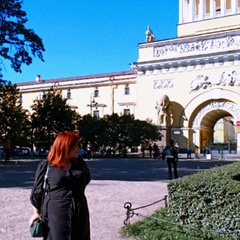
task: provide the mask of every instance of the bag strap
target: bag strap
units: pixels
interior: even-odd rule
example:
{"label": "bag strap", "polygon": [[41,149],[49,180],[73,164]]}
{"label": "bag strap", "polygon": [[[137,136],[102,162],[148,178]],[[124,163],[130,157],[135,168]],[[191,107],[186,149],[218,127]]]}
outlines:
{"label": "bag strap", "polygon": [[43,190],[44,194],[46,190],[46,183],[48,175],[49,167],[49,163],[48,163],[46,172],[44,177]]}
{"label": "bag strap", "polygon": [[46,188],[48,175],[49,168],[50,164],[48,163],[45,175],[44,176],[43,191],[41,202],[41,210],[42,208],[42,207],[44,200],[46,192]]}

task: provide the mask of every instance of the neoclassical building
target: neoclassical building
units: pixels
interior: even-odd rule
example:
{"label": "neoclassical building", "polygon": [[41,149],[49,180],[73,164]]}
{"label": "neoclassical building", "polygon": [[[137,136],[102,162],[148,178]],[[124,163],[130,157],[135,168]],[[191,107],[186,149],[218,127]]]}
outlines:
{"label": "neoclassical building", "polygon": [[[177,38],[165,40],[158,40],[154,37],[147,36],[146,41],[138,45],[139,56],[136,62],[132,62],[132,70],[114,73],[103,74],[48,80],[41,80],[40,76],[36,76],[36,81],[18,84],[22,97],[23,107],[29,109],[34,99],[43,97],[48,88],[55,87],[61,89],[64,97],[68,98],[68,103],[82,115],[89,114],[101,117],[106,114],[116,113],[121,114],[134,114],[136,119],[144,120],[148,119],[161,126],[163,137],[159,145],[165,145],[171,137],[177,142],[180,148],[184,148],[188,145],[201,147],[213,144],[214,128],[219,119],[226,119],[236,127],[240,120],[240,13],[240,0],[179,0],[179,13],[178,34]],[[240,134],[237,127],[235,134],[229,134],[228,141],[237,143],[237,151],[240,152]]]}

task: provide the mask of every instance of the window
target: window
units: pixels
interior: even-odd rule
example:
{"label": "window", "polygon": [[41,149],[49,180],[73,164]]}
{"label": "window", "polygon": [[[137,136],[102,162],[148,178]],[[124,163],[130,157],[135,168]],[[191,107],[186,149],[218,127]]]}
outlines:
{"label": "window", "polygon": [[94,97],[99,97],[99,91],[97,87],[94,91]]}
{"label": "window", "polygon": [[130,115],[130,109],[124,109],[124,115]]}
{"label": "window", "polygon": [[94,110],[93,113],[93,117],[99,118],[99,110]]}
{"label": "window", "polygon": [[128,83],[126,86],[125,84],[125,89],[124,93],[125,95],[129,95],[130,93],[130,89]]}
{"label": "window", "polygon": [[72,90],[68,89],[67,94],[67,99],[71,99],[71,91]]}
{"label": "window", "polygon": [[23,104],[21,103],[23,103],[23,98],[21,93],[19,96],[19,103]]}
{"label": "window", "polygon": [[217,12],[221,12],[221,5],[220,0],[215,0],[215,11]]}
{"label": "window", "polygon": [[45,101],[47,97],[47,95],[45,93],[44,91],[41,97],[42,101]]}

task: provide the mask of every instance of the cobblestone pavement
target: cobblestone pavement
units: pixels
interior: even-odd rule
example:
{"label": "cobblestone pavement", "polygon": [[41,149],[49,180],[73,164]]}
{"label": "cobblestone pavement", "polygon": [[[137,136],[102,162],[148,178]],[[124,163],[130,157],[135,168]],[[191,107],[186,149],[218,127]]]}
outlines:
{"label": "cobblestone pavement", "polygon": [[[146,205],[164,198],[167,193],[167,171],[166,162],[158,159],[141,158],[109,159],[94,159],[87,162],[91,172],[92,180],[86,190],[89,205],[91,226],[91,232],[92,240],[130,240],[130,238],[122,237],[119,232],[124,225],[123,222],[126,218],[126,210],[123,205],[127,202],[131,202],[133,208]],[[26,240],[31,239],[29,232],[28,221],[32,213],[32,209],[29,199],[31,188],[38,163],[44,159],[12,159],[6,164],[0,159],[0,204],[1,208],[0,223],[0,240]],[[238,157],[223,160],[214,159],[210,160],[200,159],[195,160],[180,159],[179,164],[179,176],[182,177],[196,172],[202,170],[236,161]],[[142,216],[151,214],[157,209],[164,205],[161,201],[160,203],[148,208],[139,210]],[[130,221],[134,222],[141,219],[135,215]]]}

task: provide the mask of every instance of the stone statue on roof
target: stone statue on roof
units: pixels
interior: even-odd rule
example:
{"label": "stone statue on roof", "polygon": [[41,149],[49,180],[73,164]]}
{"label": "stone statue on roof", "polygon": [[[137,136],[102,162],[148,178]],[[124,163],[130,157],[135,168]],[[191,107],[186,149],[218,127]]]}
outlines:
{"label": "stone statue on roof", "polygon": [[150,26],[148,26],[147,29],[146,34],[145,32],[146,38],[146,42],[151,42],[155,41],[155,38],[153,33],[151,29],[150,30]]}

